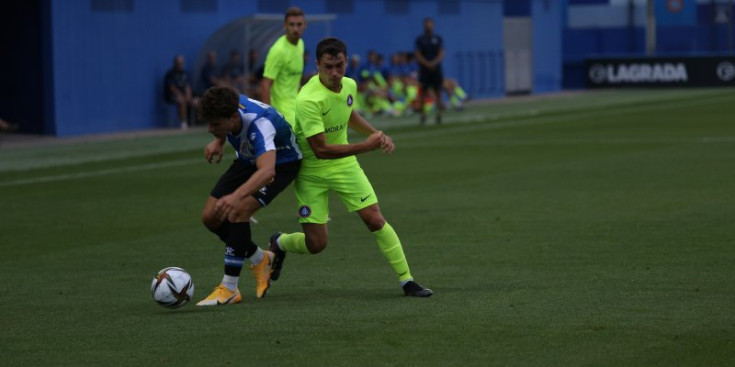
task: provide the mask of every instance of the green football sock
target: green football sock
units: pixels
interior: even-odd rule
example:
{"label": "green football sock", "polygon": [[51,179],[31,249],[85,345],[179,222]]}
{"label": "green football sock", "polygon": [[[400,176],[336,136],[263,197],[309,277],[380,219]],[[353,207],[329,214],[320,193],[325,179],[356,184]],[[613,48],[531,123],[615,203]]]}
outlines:
{"label": "green football sock", "polygon": [[386,222],[383,228],[373,233],[377,241],[379,248],[392,267],[395,272],[398,276],[399,281],[404,281],[412,278],[408,264],[404,254],[400,240],[393,228]]}
{"label": "green football sock", "polygon": [[278,239],[279,247],[283,250],[290,253],[309,254],[305,241],[305,237],[304,233],[300,232],[296,232],[289,234],[283,233]]}

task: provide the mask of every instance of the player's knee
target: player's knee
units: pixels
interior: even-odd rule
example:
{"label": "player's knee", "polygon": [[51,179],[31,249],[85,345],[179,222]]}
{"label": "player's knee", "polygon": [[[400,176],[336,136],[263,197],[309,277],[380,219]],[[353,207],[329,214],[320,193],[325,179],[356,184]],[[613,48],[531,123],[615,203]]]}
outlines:
{"label": "player's knee", "polygon": [[365,220],[365,223],[368,228],[371,232],[374,232],[379,230],[383,228],[386,222],[384,218],[381,216],[373,216]]}
{"label": "player's knee", "polygon": [[327,244],[327,243],[326,239],[322,239],[306,238],[306,246],[308,250],[311,254],[316,254],[322,251],[326,248]]}
{"label": "player's knee", "polygon": [[214,230],[216,228],[220,225],[220,221],[215,217],[213,213],[210,213],[206,211],[205,210],[202,214],[201,218],[202,224],[210,230]]}

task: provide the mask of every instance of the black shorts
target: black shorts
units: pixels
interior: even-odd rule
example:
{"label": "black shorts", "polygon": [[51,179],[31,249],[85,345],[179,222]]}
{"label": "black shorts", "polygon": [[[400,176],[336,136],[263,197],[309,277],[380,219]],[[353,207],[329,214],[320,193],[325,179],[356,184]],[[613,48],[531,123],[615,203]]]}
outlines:
{"label": "black shorts", "polygon": [[[298,174],[301,164],[301,160],[275,165],[276,174],[273,181],[252,195],[262,206],[266,206],[295,179]],[[233,192],[250,178],[257,170],[256,166],[243,163],[240,159],[235,159],[229,168],[219,179],[211,191],[210,195],[218,199]]]}
{"label": "black shorts", "polygon": [[443,85],[443,74],[441,70],[434,70],[422,69],[419,73],[419,80],[421,87],[423,91],[427,91],[431,89],[437,91],[437,95],[442,89]]}

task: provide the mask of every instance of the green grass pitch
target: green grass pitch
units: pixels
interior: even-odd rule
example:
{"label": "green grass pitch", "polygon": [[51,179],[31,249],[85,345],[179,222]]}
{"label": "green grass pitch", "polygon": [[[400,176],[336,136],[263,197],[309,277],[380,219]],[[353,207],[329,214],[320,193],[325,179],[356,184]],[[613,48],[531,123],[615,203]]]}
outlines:
{"label": "green grass pitch", "polygon": [[[254,298],[254,281],[246,271],[241,279],[244,304],[204,309],[190,304],[174,312],[154,304],[149,293],[152,276],[164,266],[181,266],[192,274],[196,287],[195,302],[206,296],[222,277],[223,247],[199,222],[200,210],[212,185],[229,164],[207,165],[200,153],[210,138],[202,131],[134,139],[117,139],[10,149],[0,147],[0,366],[657,366],[726,366],[735,363],[735,92],[731,89],[667,91],[613,91],[574,94],[474,105],[461,112],[447,112],[444,125],[416,126],[417,118],[376,119],[374,123],[393,136],[398,148],[392,157],[373,152],[358,157],[377,191],[384,214],[400,235],[414,277],[436,292],[431,299],[404,298],[392,271],[364,226],[333,197],[329,247],[318,256],[289,255],[281,277],[262,301]],[[263,247],[273,231],[298,231],[294,196],[290,189],[255,217],[261,222],[253,227],[255,241]]]}

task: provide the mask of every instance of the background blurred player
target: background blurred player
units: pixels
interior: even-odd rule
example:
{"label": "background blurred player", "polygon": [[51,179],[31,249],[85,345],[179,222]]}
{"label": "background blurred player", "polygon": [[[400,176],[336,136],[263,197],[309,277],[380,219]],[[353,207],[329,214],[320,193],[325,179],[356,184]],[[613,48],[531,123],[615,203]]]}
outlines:
{"label": "background blurred player", "polygon": [[210,306],[242,302],[238,285],[239,275],[245,260],[249,260],[257,284],[256,297],[261,299],[269,288],[273,255],[270,251],[262,251],[252,240],[249,220],[256,211],[267,205],[294,180],[300,167],[302,155],[297,144],[291,127],[275,109],[263,103],[238,94],[235,90],[227,87],[215,87],[206,91],[201,100],[200,118],[208,123],[209,132],[216,138],[206,146],[204,154],[207,161],[219,163],[223,155],[224,144],[227,140],[237,153],[237,157],[230,167],[219,179],[206,202],[202,215],[202,222],[225,243],[224,276],[222,281],[208,297],[199,302],[197,306]]}
{"label": "background blurred player", "polygon": [[197,98],[193,96],[191,83],[189,74],[185,69],[185,61],[183,55],[178,55],[174,58],[172,68],[166,74],[164,78],[164,98],[167,103],[176,105],[179,121],[182,129],[187,129],[190,122],[189,110],[195,108],[198,102]]}
{"label": "background blurred player", "polygon": [[240,92],[245,90],[244,81],[244,66],[239,51],[232,49],[228,61],[222,68],[221,74],[221,78],[225,84],[230,86]]}
{"label": "background blurred player", "polygon": [[200,72],[200,83],[203,88],[199,90],[200,96],[205,91],[210,88],[217,85],[221,85],[223,83],[218,75],[217,64],[217,53],[214,51],[209,51],[207,55],[206,61]]}
{"label": "background blurred player", "polygon": [[288,122],[293,124],[295,113],[295,101],[300,87],[304,66],[304,44],[301,38],[306,27],[304,11],[297,7],[292,7],[286,10],[284,24],[285,34],[276,40],[269,50],[265,62],[262,85],[262,101],[273,106],[282,113]]}
{"label": "background blurred player", "polygon": [[[334,191],[350,211],[356,212],[374,236],[379,247],[397,275],[406,296],[429,297],[433,292],[414,282],[399,239],[393,228],[385,220],[380,210],[377,196],[354,155],[380,149],[385,153],[392,153],[395,147],[391,138],[375,128],[352,108],[357,91],[355,80],[344,78],[347,61],[346,45],[335,37],[320,41],[316,49],[318,75],[312,78],[299,92],[296,104],[295,132],[304,155],[302,167],[294,187],[299,207],[298,216],[304,232],[285,234],[276,233],[271,238],[271,250],[276,254],[271,279],[278,279],[286,252],[307,253],[317,254],[327,246],[328,196],[330,191]],[[369,137],[358,143],[347,143],[347,127]]]}
{"label": "background blurred player", "polygon": [[441,37],[434,33],[434,20],[427,17],[424,21],[424,33],[415,39],[415,56],[419,66],[419,81],[421,86],[421,90],[419,98],[419,106],[420,120],[421,124],[425,124],[426,116],[424,109],[425,100],[428,93],[433,92],[437,103],[436,122],[441,124],[441,115],[443,108],[443,104],[441,98],[441,92],[443,88],[443,76],[441,62],[444,56],[443,42]]}

